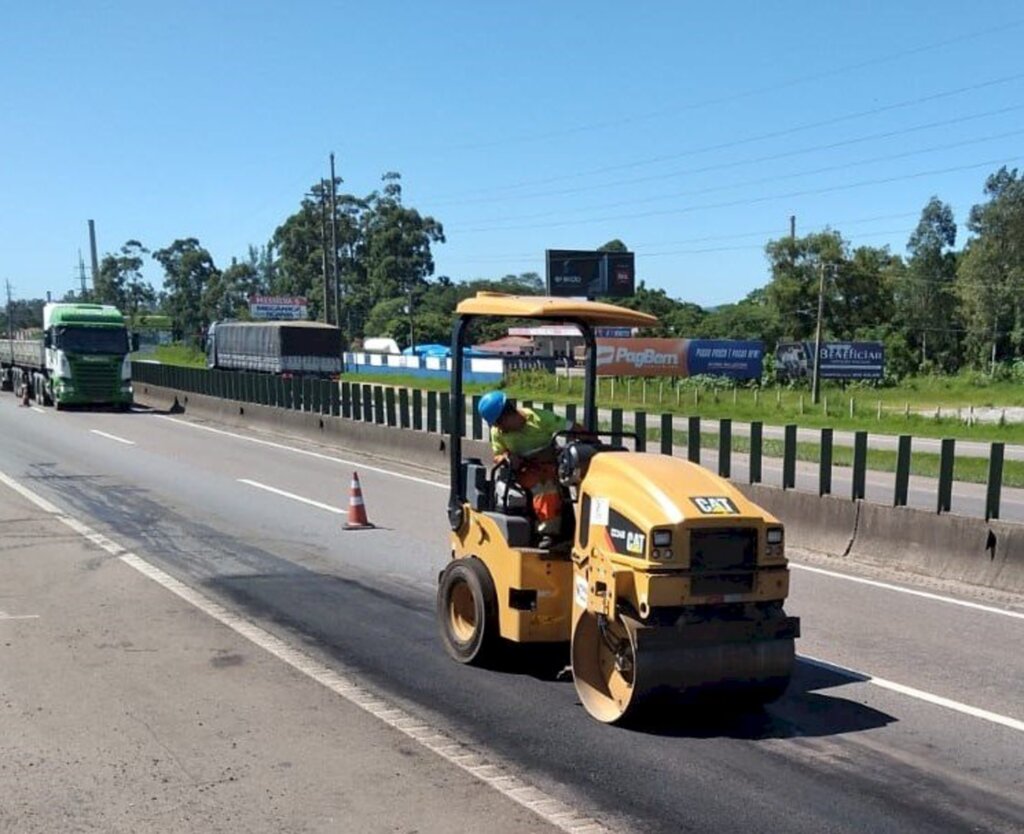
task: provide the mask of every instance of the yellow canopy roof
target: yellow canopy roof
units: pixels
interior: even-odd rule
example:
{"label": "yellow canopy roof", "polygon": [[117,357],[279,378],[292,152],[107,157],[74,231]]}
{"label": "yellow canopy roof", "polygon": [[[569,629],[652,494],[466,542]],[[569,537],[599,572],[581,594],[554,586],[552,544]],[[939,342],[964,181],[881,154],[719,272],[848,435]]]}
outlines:
{"label": "yellow canopy roof", "polygon": [[584,321],[592,326],[644,327],[656,325],[659,321],[655,316],[606,303],[547,296],[520,296],[491,292],[478,292],[476,296],[464,300],[457,305],[456,312],[461,315],[509,317]]}

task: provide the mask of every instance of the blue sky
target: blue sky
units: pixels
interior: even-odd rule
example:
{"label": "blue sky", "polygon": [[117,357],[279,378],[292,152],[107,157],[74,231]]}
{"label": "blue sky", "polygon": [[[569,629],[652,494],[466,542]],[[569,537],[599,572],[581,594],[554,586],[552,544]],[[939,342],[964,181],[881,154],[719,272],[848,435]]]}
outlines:
{"label": "blue sky", "polygon": [[[347,190],[362,195],[377,187],[383,171],[401,171],[407,203],[443,222],[448,242],[435,248],[437,272],[459,280],[542,269],[545,248],[592,248],[618,236],[636,252],[638,277],[678,298],[708,306],[737,300],[769,280],[763,248],[767,239],[788,233],[789,215],[796,214],[798,234],[833,226],[855,245],[887,245],[901,253],[922,207],[933,194],[952,204],[961,228],[992,170],[1024,163],[1024,8],[1013,2],[831,2],[621,3],[603,2],[268,3],[258,2],[5,3],[0,16],[0,279],[10,279],[19,298],[75,288],[79,249],[88,261],[87,219],[96,220],[101,255],[133,237],[154,250],[180,237],[197,237],[222,268],[268,238],[326,169],[332,149]],[[152,264],[145,274],[159,286],[162,272]]]}

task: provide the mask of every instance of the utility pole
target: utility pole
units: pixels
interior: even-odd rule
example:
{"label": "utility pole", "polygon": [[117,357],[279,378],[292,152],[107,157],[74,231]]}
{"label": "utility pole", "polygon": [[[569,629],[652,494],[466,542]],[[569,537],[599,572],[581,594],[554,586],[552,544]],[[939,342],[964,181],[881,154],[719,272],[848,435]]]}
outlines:
{"label": "utility pole", "polygon": [[408,292],[408,309],[409,321],[410,347],[414,349],[415,345],[414,316],[413,309],[413,285],[410,281]]}
{"label": "utility pole", "polygon": [[91,218],[88,222],[90,241],[93,288],[95,292],[99,273],[99,264],[98,260],[95,227],[94,221]]}
{"label": "utility pole", "polygon": [[320,207],[321,211],[322,275],[323,285],[323,294],[324,298],[323,307],[323,320],[325,324],[329,324],[329,292],[327,262],[326,217],[326,183],[321,177]]}
{"label": "utility pole", "polygon": [[[818,404],[820,397],[820,352],[822,333],[824,298],[824,284],[826,267],[826,263],[819,263],[819,290],[814,359],[813,363],[812,404]],[[836,264],[828,264],[829,272],[834,272]]]}
{"label": "utility pole", "polygon": [[336,198],[335,158],[333,151],[330,156],[331,190],[331,198],[330,202],[331,212],[332,269],[332,273],[334,289],[335,313],[335,322],[340,328],[340,309],[338,263],[337,229]]}
{"label": "utility pole", "polygon": [[[9,342],[13,342],[13,312],[12,295],[10,281],[6,279],[7,307],[7,312],[8,336]],[[13,347],[11,349],[13,352]]]}
{"label": "utility pole", "polygon": [[790,221],[790,239],[795,241],[796,233],[796,215],[791,215],[789,219]]}

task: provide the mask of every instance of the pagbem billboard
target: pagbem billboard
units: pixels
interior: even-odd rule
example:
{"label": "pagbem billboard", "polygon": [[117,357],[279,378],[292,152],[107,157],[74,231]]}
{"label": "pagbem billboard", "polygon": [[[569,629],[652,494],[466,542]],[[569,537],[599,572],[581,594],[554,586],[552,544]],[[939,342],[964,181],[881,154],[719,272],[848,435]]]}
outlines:
{"label": "pagbem billboard", "polygon": [[599,296],[610,297],[632,297],[635,293],[635,273],[634,252],[603,252],[584,250],[548,250],[546,252],[546,271],[547,291],[550,296],[595,298]]}
{"label": "pagbem billboard", "polygon": [[703,374],[744,379],[759,379],[763,368],[763,344],[758,341],[648,338],[597,339],[597,374],[605,376],[660,376],[683,377]]}

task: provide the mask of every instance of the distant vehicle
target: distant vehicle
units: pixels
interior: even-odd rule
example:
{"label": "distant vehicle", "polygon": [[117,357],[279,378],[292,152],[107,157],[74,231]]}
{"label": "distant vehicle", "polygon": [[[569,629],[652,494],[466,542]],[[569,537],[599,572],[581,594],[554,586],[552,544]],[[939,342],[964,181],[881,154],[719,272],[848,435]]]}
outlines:
{"label": "distant vehicle", "polygon": [[26,340],[0,340],[0,382],[3,388],[32,396],[39,405],[54,405],[58,410],[67,405],[114,405],[128,410],[133,402],[130,351],[138,348],[136,336],[130,339],[123,314],[110,305],[47,303],[43,310],[43,338]]}
{"label": "distant vehicle", "polygon": [[364,338],[362,350],[364,352],[398,355],[402,353],[397,343],[393,338],[379,337]]}
{"label": "distant vehicle", "polygon": [[303,376],[338,376],[342,370],[342,342],[340,328],[318,322],[302,321],[256,321],[252,322],[223,321],[211,323],[208,331],[206,344],[207,364],[208,368]]}

